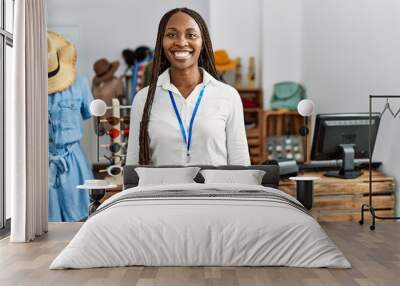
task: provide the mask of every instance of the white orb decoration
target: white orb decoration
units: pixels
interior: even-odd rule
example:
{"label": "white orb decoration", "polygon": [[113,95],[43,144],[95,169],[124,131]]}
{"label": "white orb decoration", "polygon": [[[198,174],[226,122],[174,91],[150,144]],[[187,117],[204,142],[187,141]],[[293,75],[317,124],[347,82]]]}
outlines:
{"label": "white orb decoration", "polygon": [[103,100],[99,99],[96,99],[91,102],[89,107],[90,113],[94,116],[99,116],[97,117],[103,116],[106,112],[107,107],[105,102]]}
{"label": "white orb decoration", "polygon": [[304,117],[313,115],[314,110],[314,104],[312,100],[308,99],[304,99],[299,102],[297,108],[299,114]]}

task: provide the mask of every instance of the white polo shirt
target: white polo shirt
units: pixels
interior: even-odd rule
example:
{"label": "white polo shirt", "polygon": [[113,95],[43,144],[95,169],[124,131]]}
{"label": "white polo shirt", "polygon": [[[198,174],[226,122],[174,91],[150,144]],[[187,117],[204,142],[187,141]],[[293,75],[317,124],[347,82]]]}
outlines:
{"label": "white polo shirt", "polygon": [[[158,79],[149,124],[151,165],[191,165],[195,164],[214,165],[250,165],[250,159],[244,123],[243,107],[240,96],[234,88],[215,79],[203,69],[203,82],[195,87],[191,94],[185,99],[170,81],[169,68],[158,77]],[[139,163],[139,140],[140,124],[148,91],[148,86],[137,93],[132,104],[126,165],[135,165]],[[188,137],[189,124],[198,96],[203,86],[205,86],[204,94],[199,106],[194,122],[193,127],[189,162],[187,158],[186,146],[181,131],[168,91],[172,92]]]}

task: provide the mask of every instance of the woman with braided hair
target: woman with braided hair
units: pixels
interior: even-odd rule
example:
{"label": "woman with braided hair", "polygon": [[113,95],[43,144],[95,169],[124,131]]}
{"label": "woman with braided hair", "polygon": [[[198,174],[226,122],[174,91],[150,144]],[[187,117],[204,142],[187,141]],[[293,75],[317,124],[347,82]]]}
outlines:
{"label": "woman with braided hair", "polygon": [[166,13],[162,18],[159,24],[150,85],[138,92],[132,104],[130,129],[126,164],[131,165],[249,165],[250,161],[244,123],[242,103],[238,92],[232,87],[217,80],[217,75],[210,36],[205,22],[197,12],[187,8],[177,8]]}

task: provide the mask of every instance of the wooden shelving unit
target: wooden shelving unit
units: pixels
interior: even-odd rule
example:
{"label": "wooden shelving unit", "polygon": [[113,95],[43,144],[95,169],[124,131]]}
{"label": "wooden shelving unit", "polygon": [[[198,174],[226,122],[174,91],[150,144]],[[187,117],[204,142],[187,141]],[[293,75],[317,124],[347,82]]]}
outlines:
{"label": "wooden shelving unit", "polygon": [[245,123],[252,122],[251,125],[247,123],[246,131],[250,154],[252,164],[259,164],[263,162],[262,150],[263,142],[262,129],[263,131],[263,97],[262,90],[258,88],[237,88],[238,91],[243,101],[253,102],[256,107],[248,107],[244,106]]}
{"label": "wooden shelving unit", "polygon": [[[268,160],[267,142],[267,138],[270,136],[298,135],[300,129],[304,124],[304,119],[297,111],[285,110],[267,110],[269,111],[264,111],[262,123],[263,128],[262,131],[262,157],[262,161]],[[310,158],[311,144],[311,120],[308,120],[308,127],[310,131],[308,135],[307,141],[308,149],[308,159]]]}

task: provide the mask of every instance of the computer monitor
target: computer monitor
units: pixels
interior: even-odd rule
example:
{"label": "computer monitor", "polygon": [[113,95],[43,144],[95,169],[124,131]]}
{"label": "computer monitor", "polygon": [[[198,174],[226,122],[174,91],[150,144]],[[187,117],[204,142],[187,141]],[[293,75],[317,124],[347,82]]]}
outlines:
{"label": "computer monitor", "polygon": [[[324,175],[344,178],[354,178],[359,176],[363,173],[354,169],[354,159],[362,159],[369,158],[369,113],[337,113],[333,114],[317,114],[316,119],[312,147],[311,160],[337,160],[342,159],[342,168],[338,171],[328,172]],[[371,135],[372,151],[373,151],[380,121],[380,113],[371,113]]]}

